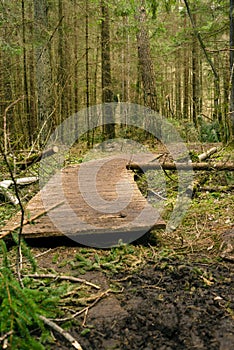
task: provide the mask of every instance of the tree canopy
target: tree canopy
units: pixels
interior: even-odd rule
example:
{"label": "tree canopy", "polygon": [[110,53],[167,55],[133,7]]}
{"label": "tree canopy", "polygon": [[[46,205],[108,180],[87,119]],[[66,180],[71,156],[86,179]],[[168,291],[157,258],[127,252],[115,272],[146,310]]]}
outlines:
{"label": "tree canopy", "polygon": [[[190,131],[190,138],[198,132],[201,141],[226,141],[232,138],[234,121],[232,117],[233,113],[233,21],[232,16],[233,2],[207,0],[153,1],[148,0],[114,1],[40,0],[25,0],[14,2],[7,0],[0,3],[1,12],[0,25],[1,36],[0,103],[0,130],[5,149],[44,143],[53,129],[69,116],[83,108],[104,102],[116,101],[136,103],[148,106],[160,112],[163,117],[172,119]],[[114,130],[103,130],[113,138]]]}

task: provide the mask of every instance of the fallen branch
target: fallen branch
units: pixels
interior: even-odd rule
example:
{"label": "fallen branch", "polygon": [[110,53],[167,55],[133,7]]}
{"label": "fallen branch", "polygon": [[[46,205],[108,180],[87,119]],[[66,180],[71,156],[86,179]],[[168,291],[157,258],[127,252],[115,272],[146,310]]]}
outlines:
{"label": "fallen branch", "polygon": [[23,277],[26,277],[38,279],[42,279],[46,278],[60,280],[67,280],[73,282],[83,283],[84,284],[92,287],[96,289],[100,289],[100,287],[92,283],[85,280],[86,279],[78,278],[73,276],[69,276],[52,274],[26,274],[28,275],[23,275]]}
{"label": "fallen branch", "polygon": [[7,200],[14,205],[18,205],[19,203],[19,201],[17,197],[9,190],[3,185],[0,184],[0,192]]}
{"label": "fallen branch", "polygon": [[64,201],[62,201],[57,204],[54,205],[47,209],[45,209],[37,214],[28,219],[24,219],[23,223],[18,223],[11,227],[11,228],[4,232],[0,235],[0,239],[1,239],[10,234],[17,229],[31,223],[35,220],[52,210],[56,208],[64,203]]}
{"label": "fallen branch", "polygon": [[69,333],[55,323],[44,316],[40,315],[39,316],[39,317],[44,323],[57,332],[63,336],[73,347],[74,348],[78,350],[82,350],[82,348],[78,341]]}
{"label": "fallen branch", "polygon": [[213,186],[214,187],[210,186],[204,186],[200,187],[199,191],[215,192],[227,192],[227,193],[233,190],[234,190],[234,185],[229,185],[231,186],[215,186],[217,187]]}
{"label": "fallen branch", "polygon": [[[102,292],[102,293],[97,295],[93,302],[88,306],[84,307],[84,308],[76,312],[72,315],[68,317],[60,319],[55,319],[55,321],[60,322],[66,322],[71,320],[84,313],[86,313],[101,300],[105,297],[111,292],[113,293],[114,292],[110,289],[105,290],[107,291]],[[87,302],[87,299],[86,300]]]}
{"label": "fallen branch", "polygon": [[13,334],[13,330],[12,330],[10,331],[9,331],[2,336],[0,338],[0,344],[2,342],[11,335]]}
{"label": "fallen branch", "polygon": [[[26,185],[36,182],[38,179],[38,177],[25,177],[23,178],[15,179],[15,182],[17,185]],[[8,188],[15,183],[12,180],[4,180],[0,182],[0,186],[7,188]]]}
{"label": "fallen branch", "polygon": [[202,162],[186,163],[172,162],[169,162],[165,163],[144,163],[140,164],[132,163],[127,165],[127,168],[133,170],[138,170],[142,171],[142,168],[144,171],[149,170],[155,170],[159,169],[170,170],[190,170],[188,171],[195,170],[207,170],[228,171],[233,171],[234,169],[234,163],[230,162],[222,163],[224,162],[210,163]]}
{"label": "fallen branch", "polygon": [[198,158],[200,162],[210,157],[210,156],[218,151],[217,147],[214,147],[210,149],[203,153],[198,156]]}
{"label": "fallen branch", "polygon": [[59,149],[57,146],[55,146],[45,151],[37,153],[38,154],[33,154],[29,157],[25,159],[25,160],[21,162],[17,162],[16,165],[18,167],[22,170],[24,170],[31,165],[35,163],[40,161],[43,158],[48,157],[56,153],[58,153]]}
{"label": "fallen branch", "polygon": [[[14,184],[13,180],[4,180],[0,182],[0,193],[2,193],[11,203],[15,205],[19,204],[19,200],[18,199],[8,188]],[[18,185],[28,185],[37,181],[38,179],[38,177],[27,177],[23,178],[15,179],[15,184]]]}

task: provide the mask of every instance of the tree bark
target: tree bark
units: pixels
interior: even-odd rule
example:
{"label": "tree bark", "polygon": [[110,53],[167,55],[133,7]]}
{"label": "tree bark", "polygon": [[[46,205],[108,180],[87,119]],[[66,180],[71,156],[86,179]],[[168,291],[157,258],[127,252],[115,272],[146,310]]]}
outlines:
{"label": "tree bark", "polygon": [[27,63],[26,44],[26,34],[25,13],[25,1],[23,0],[21,2],[22,23],[22,30],[23,50],[23,75],[24,93],[24,97],[26,116],[27,125],[28,141],[30,146],[32,143],[32,127],[30,119],[30,108],[29,99],[28,76],[27,68],[28,62]]}
{"label": "tree bark", "polygon": [[85,6],[86,11],[85,20],[85,36],[86,56],[86,98],[87,118],[87,145],[89,148],[90,144],[90,118],[89,111],[90,103],[89,78],[89,15],[88,11],[89,9],[88,0],[86,0]]}
{"label": "tree bark", "polygon": [[[157,104],[156,84],[155,75],[151,53],[150,46],[150,42],[148,30],[146,21],[147,17],[145,0],[141,0],[141,6],[138,11],[138,15],[136,17],[139,23],[139,26],[137,36],[138,54],[139,68],[143,87],[144,105],[153,111],[159,112],[158,103]],[[144,118],[144,128],[152,131],[156,138],[160,140],[162,136],[161,133],[161,123],[160,119],[154,117],[156,116],[149,113]],[[151,135],[147,132],[146,137],[148,137]]]}
{"label": "tree bark", "polygon": [[38,104],[37,113],[38,125],[42,126],[46,120],[46,123],[43,131],[41,134],[41,138],[40,143],[43,144],[47,139],[50,128],[49,122],[48,118],[51,110],[51,97],[50,93],[51,81],[50,61],[49,50],[49,45],[47,41],[48,17],[48,5],[47,0],[34,0],[34,6],[35,28],[35,38],[38,44],[35,50],[36,68],[36,80],[37,98]]}
{"label": "tree bark", "polygon": [[[199,104],[199,82],[200,84],[199,77],[199,53],[197,39],[194,35],[193,39],[192,48],[192,99],[193,103],[192,108],[192,117],[193,123],[196,128],[198,127]],[[195,26],[196,24],[196,17],[194,14],[193,19]]]}
{"label": "tree bark", "polygon": [[234,135],[234,13],[233,15],[234,9],[234,0],[230,0],[230,81],[231,85],[230,92],[230,121],[229,119],[230,127],[230,137],[233,141]]}
{"label": "tree bark", "polygon": [[128,165],[128,168],[134,170],[139,170],[143,169],[144,171],[149,170],[163,169],[166,170],[189,170],[187,171],[196,170],[207,170],[212,171],[210,170],[227,171],[233,171],[234,169],[234,163],[230,162],[226,162],[208,163],[204,162],[192,163],[187,163],[171,162],[163,163],[155,162],[157,163],[150,162],[152,163],[146,163],[140,164],[132,163]]}
{"label": "tree bark", "polygon": [[[183,51],[184,58],[183,61],[184,68],[183,69],[183,119],[188,120],[189,120],[189,57],[188,53],[189,49],[186,43],[186,46],[184,50]],[[186,18],[185,20],[185,28],[186,26]]]}
{"label": "tree bark", "polygon": [[[187,10],[188,16],[191,22],[192,27],[195,35],[198,41],[206,59],[206,60],[210,67],[212,71],[214,78],[214,98],[215,110],[219,110],[219,98],[220,100],[219,91],[219,76],[214,64],[208,53],[205,45],[203,41],[200,33],[198,29],[197,30],[196,21],[193,19],[195,18],[191,13],[189,4],[187,0],[184,0],[185,5]],[[232,1],[234,0],[229,0]]]}
{"label": "tree bark", "polygon": [[101,58],[102,56],[102,92],[103,112],[104,125],[103,128],[103,135],[105,139],[113,139],[115,136],[114,112],[110,105],[106,105],[106,103],[113,102],[112,81],[111,76],[111,69],[110,46],[110,31],[109,14],[109,10],[108,5],[105,0],[101,0],[101,12],[102,16],[101,29],[101,43],[102,53]]}
{"label": "tree bark", "polygon": [[140,1],[142,6],[139,9],[139,13],[137,17],[139,24],[139,29],[137,34],[138,54],[139,65],[141,76],[143,86],[144,100],[145,105],[155,111],[158,111],[156,91],[155,73],[154,72],[153,63],[151,55],[149,38],[148,31],[146,27],[146,16],[145,1],[144,0]]}

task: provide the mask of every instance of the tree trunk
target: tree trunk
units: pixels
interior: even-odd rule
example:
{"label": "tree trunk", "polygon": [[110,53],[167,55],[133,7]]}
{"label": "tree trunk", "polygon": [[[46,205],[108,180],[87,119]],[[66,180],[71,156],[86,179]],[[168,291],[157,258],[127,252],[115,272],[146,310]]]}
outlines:
{"label": "tree trunk", "polygon": [[[139,66],[143,88],[144,101],[144,105],[154,111],[159,111],[157,103],[156,87],[155,74],[153,65],[153,61],[151,55],[149,34],[146,22],[146,11],[145,0],[141,0],[141,6],[139,9],[137,18],[139,23],[139,27],[137,35],[138,52],[138,56]],[[157,139],[161,140],[161,121],[155,118],[155,115],[148,114],[144,119],[144,123],[143,128],[151,132]],[[149,137],[150,135],[148,132],[145,137]]]}
{"label": "tree trunk", "polygon": [[86,98],[87,118],[87,145],[89,148],[90,144],[90,118],[89,111],[90,103],[89,78],[89,16],[88,12],[89,8],[88,4],[88,0],[86,0],[86,6],[85,25],[85,36],[86,56]]}
{"label": "tree trunk", "polygon": [[230,81],[231,85],[230,92],[230,121],[229,119],[230,125],[230,131],[231,137],[229,138],[233,139],[234,137],[234,13],[233,15],[234,7],[234,0],[230,0]]}
{"label": "tree trunk", "polygon": [[29,98],[28,79],[27,64],[28,64],[27,60],[26,49],[26,34],[25,15],[25,1],[23,0],[21,2],[22,23],[22,31],[23,51],[23,74],[24,94],[25,108],[27,125],[28,141],[29,145],[33,144],[32,143],[32,129],[30,119],[30,111]]}
{"label": "tree trunk", "polygon": [[115,135],[114,112],[110,105],[104,105],[107,103],[113,102],[112,82],[111,75],[111,69],[110,46],[110,32],[109,13],[109,9],[107,4],[105,0],[101,0],[101,12],[102,16],[101,29],[101,37],[102,59],[102,92],[103,112],[103,121],[104,119],[103,135],[105,139],[114,139]]}
{"label": "tree trunk", "polygon": [[[183,51],[183,57],[184,55],[183,62],[183,67],[184,65],[183,72],[183,119],[188,120],[189,120],[189,57],[188,53],[189,49],[186,43],[185,49]],[[186,18],[184,22],[184,26],[186,29]]]}
{"label": "tree trunk", "polygon": [[199,31],[197,28],[196,23],[196,17],[191,13],[188,1],[186,0],[184,0],[184,1],[191,24],[193,28],[194,34],[198,41],[206,59],[206,60],[210,67],[214,76],[214,80],[215,96],[215,108],[218,109],[219,99],[219,76],[216,69],[214,64],[208,53]]}
{"label": "tree trunk", "polygon": [[[193,39],[192,48],[192,99],[193,103],[192,110],[192,118],[194,125],[197,129],[198,126],[198,122],[199,106],[199,72],[199,51],[197,39],[194,35]],[[196,17],[194,14],[193,19],[195,26],[196,24]]]}
{"label": "tree trunk", "polygon": [[181,49],[179,48],[178,47],[176,57],[176,61],[175,70],[176,68],[175,75],[175,90],[176,108],[176,117],[177,119],[181,119],[182,114],[181,107],[181,90],[182,86],[181,81]]}
{"label": "tree trunk", "polygon": [[30,37],[32,41],[31,43],[28,60],[29,68],[29,89],[30,93],[29,94],[30,96],[29,100],[30,120],[30,124],[32,136],[34,139],[34,135],[38,127],[37,122],[37,110],[36,93],[35,88],[36,90],[35,71],[35,62],[34,41],[34,29],[33,20],[34,16],[33,11],[33,5],[31,2],[30,7],[30,22],[29,27]]}
{"label": "tree trunk", "polygon": [[34,0],[34,6],[35,28],[35,37],[37,44],[35,51],[36,65],[36,80],[37,96],[38,106],[37,113],[38,125],[45,125],[41,134],[41,138],[40,143],[43,144],[46,140],[50,131],[50,126],[49,117],[51,110],[51,94],[50,96],[51,78],[50,64],[49,45],[47,40],[48,20],[48,5],[47,0]]}
{"label": "tree trunk", "polygon": [[[65,56],[65,43],[63,25],[61,24],[58,28],[58,60],[57,87],[57,93],[60,103],[59,105],[58,116],[57,124],[60,124],[63,120],[63,115],[64,111],[68,111],[66,109],[66,103],[67,103],[66,99],[65,88],[66,82],[66,78],[65,73],[66,75]],[[63,16],[63,1],[59,0],[58,5],[58,19],[60,22],[60,20]]]}
{"label": "tree trunk", "polygon": [[146,27],[146,17],[145,0],[141,1],[142,6],[140,7],[138,16],[139,26],[139,30],[137,34],[138,53],[139,65],[143,87],[144,99],[145,106],[149,107],[156,112],[158,109],[157,102],[156,89],[155,76],[154,72],[153,63],[150,50],[150,45],[148,31]]}
{"label": "tree trunk", "polygon": [[[74,18],[74,35],[75,33],[74,42],[74,47],[73,52],[75,64],[74,65],[74,77],[73,81],[74,87],[74,108],[73,113],[77,113],[79,108],[79,82],[78,63],[79,43],[78,33],[79,23],[78,17],[76,14]],[[75,0],[74,3],[73,8],[75,15],[76,13],[78,6],[78,0]],[[77,130],[77,125],[76,128]]]}

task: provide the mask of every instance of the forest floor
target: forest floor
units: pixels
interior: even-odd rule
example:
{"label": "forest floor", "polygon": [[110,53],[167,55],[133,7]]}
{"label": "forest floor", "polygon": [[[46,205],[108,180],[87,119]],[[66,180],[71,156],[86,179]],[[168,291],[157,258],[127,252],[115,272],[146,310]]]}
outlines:
{"label": "forest floor", "polygon": [[[98,254],[103,262],[96,263],[96,267],[91,267],[87,260],[93,261],[93,266],[98,259],[93,251],[71,247],[55,248],[42,257],[38,259],[38,266],[47,272],[52,270],[63,274],[80,277],[101,287],[100,291],[87,294],[83,307],[80,299],[81,291],[72,292],[69,300],[64,300],[63,307],[67,306],[70,316],[77,311],[77,305],[81,307],[81,315],[77,316],[72,322],[67,324],[66,328],[79,342],[84,350],[137,349],[182,350],[186,349],[223,350],[232,350],[234,343],[234,273],[233,262],[223,261],[210,256],[205,251],[193,252],[190,256],[189,249],[175,250],[163,247],[130,246],[109,254],[99,251]],[[72,349],[71,345],[65,342],[61,336],[55,333],[55,339],[48,345],[47,349]],[[80,264],[84,269],[92,270],[80,275],[79,271]],[[42,252],[36,248],[35,253]],[[82,254],[85,260],[81,259]]]}
{"label": "forest floor", "polygon": [[[96,285],[100,289],[82,284],[75,285],[70,283],[67,291],[58,303],[58,322],[79,342],[84,350],[109,350],[114,349],[125,350],[189,350],[193,349],[216,350],[232,350],[234,346],[234,263],[233,250],[225,255],[226,243],[224,238],[228,236],[234,246],[234,233],[234,189],[225,190],[226,186],[233,185],[233,172],[217,172],[206,179],[206,186],[223,187],[223,191],[217,190],[208,191],[198,190],[181,224],[175,231],[168,233],[162,230],[148,234],[140,241],[132,244],[104,250],[79,246],[74,243],[65,245],[61,242],[56,242],[52,245],[30,245],[31,254],[36,258],[38,274],[55,274],[78,277]],[[72,349],[71,344],[67,343],[61,335],[55,331],[45,345],[47,349]],[[49,283],[55,287],[66,282],[55,279],[51,282],[47,280],[41,283]],[[166,219],[168,214],[166,209],[163,217]]]}

